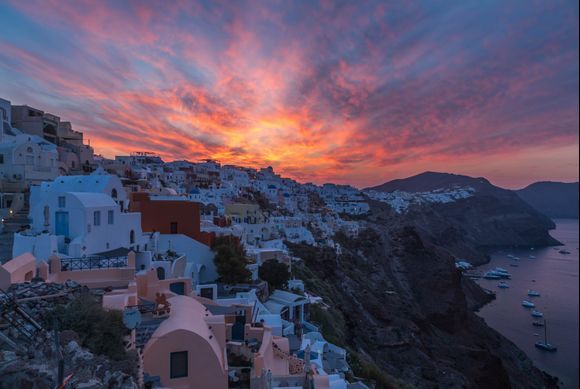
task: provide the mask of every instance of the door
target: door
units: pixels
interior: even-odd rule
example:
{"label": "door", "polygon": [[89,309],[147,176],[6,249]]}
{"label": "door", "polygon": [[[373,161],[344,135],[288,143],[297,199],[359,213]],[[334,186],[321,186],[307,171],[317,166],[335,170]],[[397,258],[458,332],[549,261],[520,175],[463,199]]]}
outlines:
{"label": "door", "polygon": [[237,341],[243,341],[245,336],[245,327],[246,321],[245,314],[240,313],[236,313],[235,321],[232,327],[232,340]]}
{"label": "door", "polygon": [[57,211],[59,212],[55,212],[55,234],[58,235],[63,235],[68,238],[69,236],[69,213],[67,212]]}

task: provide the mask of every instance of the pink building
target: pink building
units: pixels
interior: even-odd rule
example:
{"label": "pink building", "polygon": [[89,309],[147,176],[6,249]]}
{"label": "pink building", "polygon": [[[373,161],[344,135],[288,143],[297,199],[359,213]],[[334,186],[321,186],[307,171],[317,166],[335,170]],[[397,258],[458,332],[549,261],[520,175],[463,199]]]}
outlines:
{"label": "pink building", "polygon": [[31,253],[25,253],[14,258],[0,266],[0,289],[6,290],[14,283],[21,283],[30,281],[36,275],[36,259]]}
{"label": "pink building", "polygon": [[150,375],[159,376],[163,386],[174,388],[207,388],[226,389],[228,385],[228,367],[226,351],[226,336],[224,316],[213,316],[203,305],[193,298],[182,296],[177,296],[169,299],[171,306],[170,317],[162,322],[153,334],[143,351],[143,362],[144,370]]}

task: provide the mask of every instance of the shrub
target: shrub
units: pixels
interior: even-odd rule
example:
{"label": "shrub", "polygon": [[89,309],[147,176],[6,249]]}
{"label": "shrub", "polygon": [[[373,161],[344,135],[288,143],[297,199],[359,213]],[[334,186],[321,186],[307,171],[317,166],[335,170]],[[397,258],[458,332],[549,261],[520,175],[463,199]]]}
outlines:
{"label": "shrub", "polygon": [[128,358],[123,341],[123,337],[129,333],[122,321],[122,313],[118,311],[106,311],[101,305],[92,295],[87,292],[80,295],[66,305],[60,305],[53,309],[47,316],[45,320],[45,328],[52,328],[54,318],[59,321],[59,331],[68,330],[72,330],[78,334],[81,346],[87,348],[93,353],[99,355],[103,355],[113,360],[120,361]]}
{"label": "shrub", "polygon": [[237,240],[227,237],[218,237],[211,249],[215,252],[214,261],[218,273],[220,277],[220,281],[227,284],[248,283],[251,281],[251,273],[246,267],[248,263],[244,250]]}
{"label": "shrub", "polygon": [[290,277],[290,273],[287,265],[272,259],[265,262],[261,265],[258,272],[259,278],[267,282],[271,291],[275,289],[279,289],[284,288],[287,284]]}

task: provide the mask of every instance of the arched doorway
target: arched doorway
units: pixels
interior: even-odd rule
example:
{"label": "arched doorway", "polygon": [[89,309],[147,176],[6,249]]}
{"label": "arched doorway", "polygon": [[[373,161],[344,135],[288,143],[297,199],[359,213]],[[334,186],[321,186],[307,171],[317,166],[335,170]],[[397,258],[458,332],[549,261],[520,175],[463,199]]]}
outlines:
{"label": "arched doorway", "polygon": [[156,272],[157,272],[157,276],[159,280],[164,280],[165,278],[165,269],[162,267],[157,267]]}

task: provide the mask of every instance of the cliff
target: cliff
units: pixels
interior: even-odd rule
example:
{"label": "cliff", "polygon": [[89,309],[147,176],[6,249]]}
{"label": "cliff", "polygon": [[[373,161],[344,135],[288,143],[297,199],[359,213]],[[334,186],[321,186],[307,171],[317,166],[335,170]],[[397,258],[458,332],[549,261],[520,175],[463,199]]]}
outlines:
{"label": "cliff", "polygon": [[514,387],[541,388],[554,386],[552,379],[537,369],[522,351],[483,322],[472,310],[490,298],[470,281],[463,280],[447,250],[426,241],[414,226],[395,227],[369,223],[369,229],[365,230],[355,239],[337,236],[343,251],[339,256],[332,249],[290,244],[293,254],[303,258],[303,262],[295,268],[297,275],[305,280],[307,289],[321,296],[332,307],[326,310],[317,308],[312,309],[311,320],[320,324],[326,338],[345,347],[350,351],[354,373],[374,380],[378,387],[403,387],[407,385],[424,388],[471,388]]}
{"label": "cliff", "polygon": [[[391,181],[372,190],[395,191],[393,197],[402,190],[416,195],[408,195],[411,199],[420,195],[423,201],[411,203],[403,212],[397,212],[396,208],[386,202],[372,201],[370,219],[389,225],[399,225],[404,224],[414,226],[420,235],[457,258],[466,258],[475,265],[487,262],[486,253],[498,247],[531,247],[557,245],[561,243],[550,236],[549,230],[555,228],[553,221],[522,200],[515,192],[494,186],[485,179],[442,173],[427,172],[407,179]],[[458,190],[462,190],[469,195],[450,199],[438,200],[437,196],[448,195]],[[397,203],[392,199],[390,204]]]}

